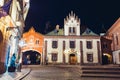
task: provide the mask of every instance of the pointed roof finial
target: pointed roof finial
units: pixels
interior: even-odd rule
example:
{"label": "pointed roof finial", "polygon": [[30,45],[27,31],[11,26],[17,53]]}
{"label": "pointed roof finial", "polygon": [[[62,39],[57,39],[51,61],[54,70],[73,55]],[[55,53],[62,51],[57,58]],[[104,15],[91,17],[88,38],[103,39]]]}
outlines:
{"label": "pointed roof finial", "polygon": [[31,32],[35,32],[35,30],[33,26],[32,26],[29,31]]}
{"label": "pointed roof finial", "polygon": [[71,11],[71,16],[73,16],[73,11]]}

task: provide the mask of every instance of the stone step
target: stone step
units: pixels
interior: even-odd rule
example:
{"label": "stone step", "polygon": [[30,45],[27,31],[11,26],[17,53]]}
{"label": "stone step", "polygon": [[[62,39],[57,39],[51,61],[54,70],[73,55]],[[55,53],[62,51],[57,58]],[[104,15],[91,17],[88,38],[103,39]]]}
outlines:
{"label": "stone step", "polygon": [[105,66],[107,67],[99,66],[91,66],[93,67],[89,66],[84,66],[86,67],[81,67],[81,70],[120,70],[120,67],[113,67],[107,66],[109,67]]}
{"label": "stone step", "polygon": [[86,73],[93,74],[95,73],[96,74],[120,74],[120,71],[110,70],[82,70],[81,73],[84,74],[88,74]]}
{"label": "stone step", "polygon": [[120,74],[81,74],[81,77],[96,77],[109,78],[120,78]]}
{"label": "stone step", "polygon": [[81,76],[84,77],[105,77],[108,78],[106,77],[116,78],[120,78],[120,67],[118,66],[82,66],[81,69]]}

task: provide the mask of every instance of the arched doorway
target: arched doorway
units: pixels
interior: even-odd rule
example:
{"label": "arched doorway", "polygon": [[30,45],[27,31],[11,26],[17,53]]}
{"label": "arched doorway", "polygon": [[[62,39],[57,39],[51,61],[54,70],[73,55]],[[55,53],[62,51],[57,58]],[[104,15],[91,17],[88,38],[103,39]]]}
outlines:
{"label": "arched doorway", "polygon": [[77,62],[77,58],[75,54],[70,54],[69,57],[69,63],[72,64],[76,64]]}
{"label": "arched doorway", "polygon": [[102,63],[103,65],[108,64],[110,64],[112,61],[112,56],[110,54],[106,53],[102,55]]}
{"label": "arched doorway", "polygon": [[30,50],[30,51],[23,52],[22,61],[23,65],[37,65],[41,64],[41,54],[35,51]]}

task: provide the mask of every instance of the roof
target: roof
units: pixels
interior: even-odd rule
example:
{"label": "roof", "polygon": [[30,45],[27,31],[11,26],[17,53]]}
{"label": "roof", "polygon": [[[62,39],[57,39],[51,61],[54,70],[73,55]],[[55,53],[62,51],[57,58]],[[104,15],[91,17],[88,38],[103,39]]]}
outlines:
{"label": "roof", "polygon": [[93,36],[94,35],[98,36],[99,35],[93,32],[93,31],[88,28],[86,28],[86,30],[80,35],[85,35],[89,36],[87,35]]}
{"label": "roof", "polygon": [[[46,34],[46,35],[51,36],[55,36],[56,35],[61,36],[59,35],[64,35],[64,29],[62,28],[63,29],[59,29],[58,31],[55,29],[52,31]],[[88,28],[84,29],[86,30],[80,35],[87,36],[97,36],[99,35],[93,32],[93,31]]]}
{"label": "roof", "polygon": [[62,29],[56,30],[56,29],[46,34],[47,35],[51,36],[58,35],[64,35],[64,32],[63,27]]}

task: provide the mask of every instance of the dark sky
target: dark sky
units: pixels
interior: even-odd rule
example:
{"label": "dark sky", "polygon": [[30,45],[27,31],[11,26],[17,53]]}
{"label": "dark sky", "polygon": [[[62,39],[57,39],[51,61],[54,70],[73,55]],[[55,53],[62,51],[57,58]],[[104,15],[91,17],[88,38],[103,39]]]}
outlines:
{"label": "dark sky", "polygon": [[52,27],[55,27],[57,23],[58,25],[59,23],[60,27],[63,27],[64,23],[64,17],[65,19],[72,10],[81,20],[81,26],[85,26],[84,25],[88,27],[93,31],[96,33],[98,33],[102,32],[103,28],[102,26],[104,26],[105,30],[109,29],[114,22],[120,17],[120,5],[119,0],[30,0],[30,7],[29,11],[25,24],[26,24],[25,31],[28,31],[31,26],[35,26],[34,27],[37,32],[44,33],[44,30],[46,26],[46,22],[47,23],[49,22]]}

